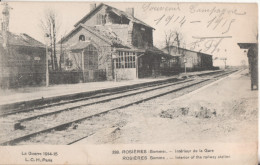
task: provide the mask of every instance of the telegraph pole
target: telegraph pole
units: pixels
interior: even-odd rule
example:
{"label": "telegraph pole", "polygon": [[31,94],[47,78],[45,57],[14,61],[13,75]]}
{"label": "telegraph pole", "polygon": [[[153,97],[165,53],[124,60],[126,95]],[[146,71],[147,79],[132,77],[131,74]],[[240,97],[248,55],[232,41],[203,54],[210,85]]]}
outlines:
{"label": "telegraph pole", "polygon": [[187,61],[186,57],[184,57],[184,61],[185,73],[186,75],[186,65]]}
{"label": "telegraph pole", "polygon": [[83,83],[85,83],[85,75],[84,77],[85,73],[85,67],[84,69],[85,64],[84,61],[85,63],[84,59],[85,61],[84,56],[84,48],[81,53],[81,56],[82,60],[81,58],[82,62],[82,71],[83,79]]}
{"label": "telegraph pole", "polygon": [[48,61],[48,40],[49,36],[46,32],[45,36],[46,42],[46,87],[50,86],[49,85],[49,76]]}
{"label": "telegraph pole", "polygon": [[117,57],[115,48],[114,47],[111,49],[112,53],[111,51],[113,63],[114,70],[113,68],[114,74],[114,80],[116,83],[117,79],[117,74],[116,65],[116,61]]}
{"label": "telegraph pole", "polygon": [[10,15],[10,10],[13,8],[9,7],[9,6],[7,2],[5,2],[2,4],[4,7],[2,11],[2,18],[1,27],[3,38],[3,46],[6,50],[7,47],[8,41],[9,23]]}

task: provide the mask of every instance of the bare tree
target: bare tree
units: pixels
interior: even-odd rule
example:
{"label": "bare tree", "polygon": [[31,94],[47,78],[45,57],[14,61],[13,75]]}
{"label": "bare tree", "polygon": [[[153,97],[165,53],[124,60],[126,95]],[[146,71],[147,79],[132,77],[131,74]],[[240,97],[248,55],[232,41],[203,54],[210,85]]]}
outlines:
{"label": "bare tree", "polygon": [[59,42],[60,46],[60,52],[59,65],[59,69],[61,72],[62,68],[62,63],[66,62],[65,61],[64,57],[66,50],[63,46],[63,41],[64,37],[67,32],[65,31],[63,35],[60,36],[60,44]]}
{"label": "bare tree", "polygon": [[171,52],[172,46],[176,46],[177,48],[176,54],[178,52],[179,55],[180,53],[179,49],[183,42],[183,38],[182,34],[178,31],[177,30],[173,31],[171,30],[167,32],[165,32],[165,45],[168,53],[170,54]]}
{"label": "bare tree", "polygon": [[[171,30],[167,32],[165,32],[165,45],[168,53],[171,54],[173,50],[176,55],[180,55],[179,61],[180,60],[184,63],[185,71],[186,73],[186,64],[187,58],[186,51],[184,49],[186,49],[186,43],[182,34],[179,30]],[[171,62],[169,60],[169,66]],[[181,47],[182,49],[180,49]]]}
{"label": "bare tree", "polygon": [[180,43],[182,39],[181,34],[179,32],[175,31],[175,39],[174,40],[177,44],[177,49],[179,55],[180,53],[179,49],[180,47]]}
{"label": "bare tree", "polygon": [[57,42],[56,44],[57,38],[57,33],[59,29],[61,24],[60,23],[57,12],[53,9],[48,9],[46,10],[45,11],[44,16],[41,20],[40,18],[40,26],[42,30],[45,34],[48,34],[50,42],[51,54],[51,62],[52,70],[58,70],[57,53],[56,48]]}

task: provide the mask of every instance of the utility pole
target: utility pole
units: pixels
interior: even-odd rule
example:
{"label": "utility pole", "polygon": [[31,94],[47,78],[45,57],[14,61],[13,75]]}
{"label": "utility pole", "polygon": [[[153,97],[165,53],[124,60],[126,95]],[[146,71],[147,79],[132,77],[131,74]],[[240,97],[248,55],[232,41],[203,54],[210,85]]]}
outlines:
{"label": "utility pole", "polygon": [[60,46],[60,55],[59,68],[60,72],[62,67],[61,66],[62,61],[61,60],[63,57],[62,42],[62,38],[63,39],[61,35]]}
{"label": "utility pole", "polygon": [[226,63],[227,57],[226,59],[227,55],[227,50],[225,48],[225,53],[226,57],[222,59],[224,62],[224,66],[226,70]]}
{"label": "utility pole", "polygon": [[226,59],[227,61],[226,57],[224,60],[224,65],[226,70]]}
{"label": "utility pole", "polygon": [[82,53],[81,57],[82,59],[81,58],[82,62],[82,71],[83,79],[83,83],[85,83],[85,75],[84,77],[85,73],[85,70],[84,65],[85,67],[84,61],[85,63],[84,59],[85,61],[84,56],[84,49],[83,48],[81,55]]}
{"label": "utility pole", "polygon": [[10,9],[13,9],[10,7],[9,6],[7,2],[5,2],[2,4],[4,7],[2,11],[2,18],[1,27],[3,38],[3,47],[6,48],[7,48],[8,43],[8,39],[9,25],[10,13]]}
{"label": "utility pole", "polygon": [[118,57],[116,54],[116,49],[113,47],[111,50],[111,54],[113,62],[113,66],[114,76],[114,80],[116,83],[117,79],[117,72],[116,65],[116,61]]}
{"label": "utility pole", "polygon": [[49,85],[49,75],[48,60],[48,42],[49,34],[46,33],[45,35],[46,45],[46,87],[50,86]]}
{"label": "utility pole", "polygon": [[186,57],[184,57],[184,61],[185,73],[186,75],[186,65],[187,61]]}
{"label": "utility pole", "polygon": [[223,57],[224,58],[218,58],[223,61],[224,61],[224,69],[226,69],[226,62],[227,58]]}
{"label": "utility pole", "polygon": [[[114,67],[114,80],[116,83],[117,79],[116,66],[116,57],[114,55],[113,59]],[[113,55],[112,54],[112,56],[113,56]]]}
{"label": "utility pole", "polygon": [[175,32],[176,36],[175,40],[177,43],[177,50],[178,54],[180,54],[179,49],[180,45],[179,34],[177,31]]}

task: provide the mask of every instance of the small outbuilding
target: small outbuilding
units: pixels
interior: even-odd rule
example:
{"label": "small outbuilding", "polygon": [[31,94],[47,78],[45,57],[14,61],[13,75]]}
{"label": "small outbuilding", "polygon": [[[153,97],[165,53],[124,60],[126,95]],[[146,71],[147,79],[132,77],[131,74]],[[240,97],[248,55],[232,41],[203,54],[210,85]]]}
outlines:
{"label": "small outbuilding", "polygon": [[167,48],[166,47],[161,50],[165,52],[166,53],[168,53],[174,57],[179,57],[179,61],[178,61],[182,72],[183,71],[184,71],[186,66],[186,70],[189,71],[194,71],[209,70],[213,68],[213,64],[212,55],[206,54],[207,53],[198,52],[194,51],[179,47],[177,49],[177,46],[169,46],[171,47]]}
{"label": "small outbuilding", "polygon": [[251,90],[255,90],[254,89],[258,90],[258,43],[238,43],[239,47],[242,49],[243,49],[247,50],[247,54],[249,66],[249,70],[251,78]]}
{"label": "small outbuilding", "polygon": [[15,34],[10,32],[6,32],[0,31],[0,67],[1,71],[0,76],[0,80],[1,88],[13,88],[25,86],[40,85],[45,83],[46,67],[45,63],[46,51],[45,46],[41,43],[28,35],[24,33],[20,34]]}

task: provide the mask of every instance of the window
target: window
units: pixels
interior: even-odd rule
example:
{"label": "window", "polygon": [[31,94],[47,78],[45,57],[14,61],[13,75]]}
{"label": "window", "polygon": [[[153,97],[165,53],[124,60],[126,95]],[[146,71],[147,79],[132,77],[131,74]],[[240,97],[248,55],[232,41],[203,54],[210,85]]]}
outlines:
{"label": "window", "polygon": [[135,68],[135,53],[133,52],[124,52],[120,51],[119,53],[119,57],[116,60],[116,68]]}
{"label": "window", "polygon": [[175,58],[174,58],[170,60],[170,62],[176,64],[177,63],[177,59]]}
{"label": "window", "polygon": [[85,49],[84,54],[84,68],[88,70],[93,70],[98,69],[98,54],[97,49],[92,45],[90,45]]}
{"label": "window", "polygon": [[79,37],[79,41],[85,41],[85,36],[84,35],[80,35]]}
{"label": "window", "polygon": [[107,15],[105,14],[106,15],[98,14],[97,15],[97,25],[101,25],[106,24]]}

